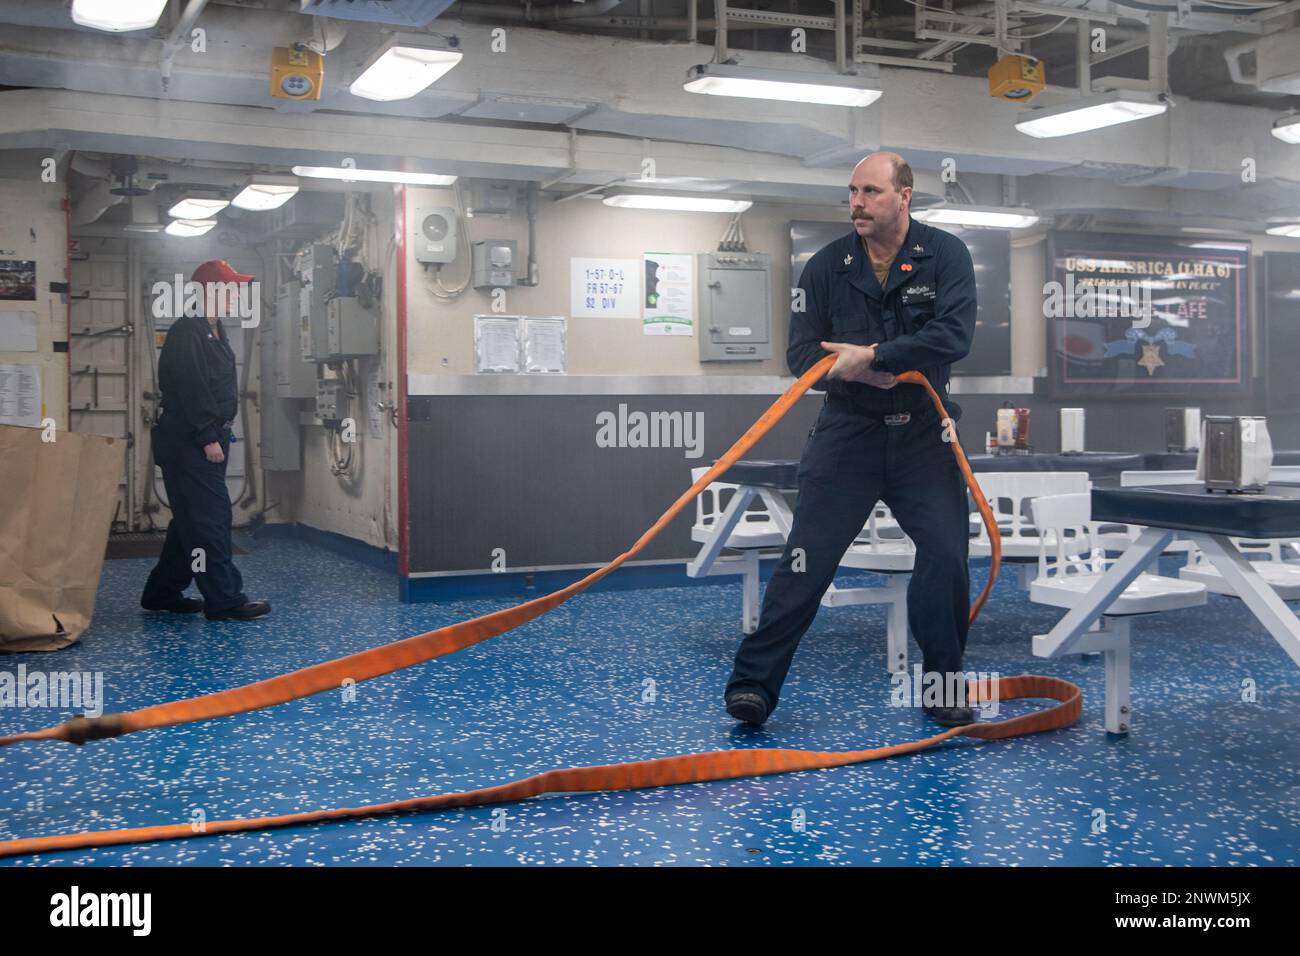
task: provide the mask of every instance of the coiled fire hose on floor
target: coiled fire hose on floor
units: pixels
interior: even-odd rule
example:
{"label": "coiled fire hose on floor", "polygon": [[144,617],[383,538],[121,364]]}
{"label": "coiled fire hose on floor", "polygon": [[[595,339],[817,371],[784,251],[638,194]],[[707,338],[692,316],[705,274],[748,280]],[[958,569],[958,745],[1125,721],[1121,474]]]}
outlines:
{"label": "coiled fire hose on floor", "polygon": [[[1057,729],[1075,723],[1081,711],[1081,690],[1069,681],[1046,676],[1022,675],[968,683],[968,700],[1048,699],[1058,701],[1054,706],[1007,719],[977,722],[947,729],[926,739],[867,750],[832,752],[769,748],[706,752],[617,764],[558,769],[497,786],[352,808],[310,811],[279,816],[208,822],[200,830],[187,823],[35,837],[0,842],[0,857],[249,831],[314,822],[515,801],[548,793],[626,790],[836,767],[922,751],[957,735],[992,740]],[[63,741],[77,744],[152,729],[213,719],[269,707],[339,687],[348,679],[360,682],[454,653],[539,617],[583,591],[635,556],[711,483],[729,469],[790,410],[800,397],[830,370],[837,357],[830,354],[806,372],[622,555],[574,584],[522,604],[382,646],[225,691],[95,718],[79,717],[42,730],[0,737],[0,747],[27,741]],[[1000,567],[1000,538],[994,516],[973,475],[954,432],[951,447],[989,533],[993,554],[989,580],[969,611],[972,623],[989,596]],[[924,386],[942,420],[948,419],[945,407],[925,376],[915,371],[899,374],[896,380]]]}

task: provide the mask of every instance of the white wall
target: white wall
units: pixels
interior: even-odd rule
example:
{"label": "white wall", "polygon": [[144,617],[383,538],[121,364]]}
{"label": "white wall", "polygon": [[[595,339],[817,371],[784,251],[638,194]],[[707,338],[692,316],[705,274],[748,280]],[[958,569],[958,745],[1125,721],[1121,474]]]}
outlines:
{"label": "white wall", "polygon": [[[280,504],[268,517],[273,522],[293,521],[394,551],[397,547],[396,502],[396,429],[388,415],[384,419],[382,438],[372,439],[367,431],[364,393],[352,406],[349,413],[356,418],[357,455],[361,456],[354,483],[348,483],[330,473],[331,457],[325,427],[311,423],[302,427],[302,470],[298,472],[267,472],[270,500]],[[377,220],[368,229],[367,246],[371,267],[384,269],[384,300],[380,336],[381,357],[358,360],[363,382],[376,363],[381,369],[384,402],[391,402],[395,394],[396,320],[396,277],[393,224],[393,195],[385,190],[371,193],[372,210]],[[302,410],[313,410],[312,401],[299,403]]]}
{"label": "white wall", "polygon": [[[773,359],[757,362],[699,363],[697,337],[648,337],[636,320],[572,318],[568,319],[568,369],[570,374],[686,375],[789,375],[783,356],[788,329],[789,221],[793,219],[843,221],[848,232],[847,218],[829,207],[758,203],[742,217],[749,250],[772,255]],[[644,252],[702,252],[714,250],[728,220],[728,215],[618,209],[586,198],[557,203],[544,198],[539,203],[537,233],[541,286],[507,290],[507,314],[567,315],[569,310],[569,257],[637,258]],[[408,249],[409,370],[413,374],[474,374],[473,315],[491,313],[491,294],[470,289],[452,304],[437,299],[426,287],[433,274],[424,272]],[[1046,367],[1046,324],[1042,317],[1042,286],[1046,278],[1046,234],[1021,231],[1011,241],[1011,375],[1035,376]],[[475,218],[467,223],[472,239],[515,238],[521,261],[515,273],[522,276],[527,224],[521,209],[509,219]],[[409,191],[408,222],[416,206],[457,205],[453,189],[413,189]],[[1252,242],[1256,269],[1263,251],[1300,251],[1300,240],[1244,234],[1236,238]],[[468,262],[460,261],[443,268],[451,285],[466,273]],[[1136,232],[1129,227],[1098,228],[1098,232]],[[1177,236],[1176,230],[1156,228],[1144,232]],[[1257,317],[1253,320],[1258,343],[1260,330]]]}
{"label": "white wall", "polygon": [[[789,309],[790,219],[842,220],[848,232],[847,210],[842,218],[826,207],[759,203],[744,214],[743,225],[748,249],[772,256],[773,359],[761,361],[700,363],[697,336],[645,336],[640,319],[569,318],[567,336],[568,373],[575,374],[682,375],[788,375],[784,358]],[[582,198],[557,203],[545,197],[539,198],[536,230],[540,285],[507,289],[505,314],[569,316],[569,257],[639,258],[645,252],[701,253],[715,250],[731,215],[625,209]],[[441,301],[428,289],[433,267],[426,273],[408,244],[408,331],[409,371],[413,374],[474,374],[473,315],[492,313],[492,295],[470,288],[452,304]],[[467,221],[470,239],[516,239],[520,261],[515,275],[523,276],[528,230],[521,199],[519,210],[511,218],[477,217]],[[458,206],[453,189],[411,189],[408,194],[408,222],[417,206]],[[470,263],[463,258],[444,268],[444,284],[455,285],[469,271]]]}
{"label": "white wall", "polygon": [[[788,320],[789,221],[796,218],[846,222],[836,211],[823,206],[759,203],[743,216],[748,248],[772,255],[773,359],[757,362],[700,364],[696,337],[646,337],[638,320],[569,318],[567,349],[569,374],[626,375],[789,375],[784,359]],[[729,218],[725,215],[645,211],[610,208],[595,200],[577,199],[558,204],[544,197],[539,200],[536,253],[542,283],[536,288],[517,287],[507,291],[507,314],[569,315],[569,256],[636,258],[648,251],[697,253],[714,250]],[[281,502],[271,520],[291,520],[390,549],[396,549],[396,437],[390,425],[378,442],[365,435],[364,415],[357,421],[362,459],[360,477],[354,488],[342,484],[329,473],[329,456],[322,427],[305,425],[302,473],[269,473],[271,500]],[[437,299],[427,287],[433,276],[417,262],[407,241],[408,371],[417,375],[473,375],[473,315],[491,313],[491,295],[471,288],[451,304]],[[1012,375],[1033,376],[1046,366],[1045,322],[1042,318],[1042,284],[1045,279],[1045,238],[1025,233],[1012,241]],[[521,260],[515,274],[523,275],[527,233],[521,190],[520,205],[509,218],[480,217],[467,221],[470,239],[515,238]],[[382,338],[384,382],[395,382],[395,262],[388,260]],[[414,229],[414,208],[433,205],[458,206],[454,189],[407,189],[407,229]],[[1269,250],[1300,251],[1300,241],[1242,235],[1253,242],[1256,254]],[[376,193],[375,202],[384,244],[392,227],[390,197]],[[470,267],[467,257],[445,268],[447,284],[455,285]],[[516,377],[520,392],[527,392],[527,380]]]}
{"label": "white wall", "polygon": [[48,291],[51,282],[66,282],[67,269],[66,218],[62,205],[66,194],[60,168],[56,183],[43,182],[41,162],[48,154],[40,150],[0,151],[0,259],[36,260],[36,302],[0,300],[0,312],[33,311],[37,313],[37,352],[0,352],[0,364],[36,364],[41,370],[43,416],[54,418],[57,429],[68,429],[68,354],[53,351],[53,342],[68,340],[68,313],[64,296]]}

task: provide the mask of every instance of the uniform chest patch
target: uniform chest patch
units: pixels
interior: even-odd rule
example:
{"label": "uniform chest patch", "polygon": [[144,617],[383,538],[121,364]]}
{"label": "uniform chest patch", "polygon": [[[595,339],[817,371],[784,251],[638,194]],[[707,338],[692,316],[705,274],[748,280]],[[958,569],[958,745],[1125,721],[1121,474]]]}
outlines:
{"label": "uniform chest patch", "polygon": [[937,296],[934,285],[919,283],[902,288],[901,298],[902,304],[913,304],[921,302],[933,302]]}

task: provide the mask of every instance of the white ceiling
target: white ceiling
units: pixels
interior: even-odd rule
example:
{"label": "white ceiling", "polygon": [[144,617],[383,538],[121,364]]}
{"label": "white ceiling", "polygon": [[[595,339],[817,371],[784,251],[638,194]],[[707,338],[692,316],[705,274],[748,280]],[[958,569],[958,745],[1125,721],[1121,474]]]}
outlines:
{"label": "white ceiling", "polygon": [[[552,181],[556,189],[591,186],[639,176],[644,158],[655,159],[657,174],[718,181],[753,197],[840,203],[849,166],[868,151],[885,147],[904,153],[918,173],[918,189],[941,195],[940,164],[952,158],[962,182],[986,201],[1000,201],[1005,177],[1015,181],[1019,200],[1036,193],[1046,212],[1056,207],[1054,182],[1069,179],[1086,188],[1092,210],[1160,207],[1172,216],[1226,212],[1245,220],[1300,213],[1300,146],[1286,146],[1267,134],[1283,107],[1251,106],[1182,99],[1164,117],[1047,142],[1020,135],[1012,128],[1019,107],[989,98],[983,78],[868,65],[857,68],[880,82],[885,94],[874,106],[858,110],[701,96],[682,91],[686,68],[712,58],[711,46],[590,35],[509,24],[505,52],[492,53],[493,25],[439,17],[429,28],[458,37],[467,57],[424,95],[386,105],[352,97],[346,87],[390,27],[347,22],[345,39],[328,55],[322,100],[303,105],[268,96],[269,48],[311,38],[314,19],[293,12],[210,5],[198,20],[206,35],[206,53],[180,48],[165,94],[160,81],[161,40],[155,36],[115,35],[72,29],[64,8],[0,0],[0,22],[25,26],[0,32],[0,84],[29,89],[0,92],[2,148],[67,148],[149,156],[281,165],[298,162],[336,166],[344,159],[477,177]],[[831,74],[834,65],[810,56],[740,50],[744,63]],[[1049,88],[1039,102],[1073,96],[1068,88]],[[1252,160],[1257,180],[1242,183],[1242,160]]]}

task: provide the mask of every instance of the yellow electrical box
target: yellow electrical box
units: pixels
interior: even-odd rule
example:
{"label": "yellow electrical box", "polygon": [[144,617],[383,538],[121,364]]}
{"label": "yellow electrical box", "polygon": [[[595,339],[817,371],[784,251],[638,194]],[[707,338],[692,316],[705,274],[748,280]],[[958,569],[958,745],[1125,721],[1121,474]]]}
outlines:
{"label": "yellow electrical box", "polygon": [[320,98],[323,78],[323,56],[311,50],[300,50],[289,47],[274,47],[272,53],[272,60],[270,80],[270,92],[273,97],[301,100],[316,100]]}
{"label": "yellow electrical box", "polygon": [[1042,61],[1034,60],[1019,55],[1009,54],[1001,57],[989,70],[988,77],[990,96],[1013,101],[1024,101],[1030,99],[1045,88],[1045,75]]}

